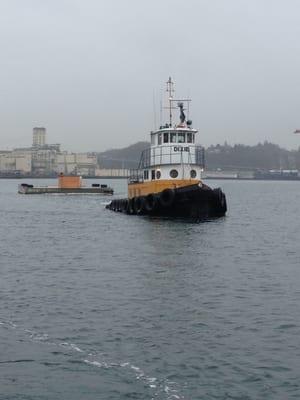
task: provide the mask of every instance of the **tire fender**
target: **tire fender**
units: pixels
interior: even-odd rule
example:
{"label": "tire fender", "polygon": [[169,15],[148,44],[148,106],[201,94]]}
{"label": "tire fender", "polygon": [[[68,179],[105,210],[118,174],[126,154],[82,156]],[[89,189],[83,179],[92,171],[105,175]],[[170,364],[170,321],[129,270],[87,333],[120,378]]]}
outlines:
{"label": "tire fender", "polygon": [[156,210],[155,209],[157,205],[157,200],[156,196],[152,193],[151,193],[147,195],[145,199],[145,207],[146,211],[150,212],[154,210]]}
{"label": "tire fender", "polygon": [[159,196],[159,201],[163,208],[164,207],[169,207],[173,204],[175,196],[175,192],[174,189],[171,189],[169,188],[162,191]]}

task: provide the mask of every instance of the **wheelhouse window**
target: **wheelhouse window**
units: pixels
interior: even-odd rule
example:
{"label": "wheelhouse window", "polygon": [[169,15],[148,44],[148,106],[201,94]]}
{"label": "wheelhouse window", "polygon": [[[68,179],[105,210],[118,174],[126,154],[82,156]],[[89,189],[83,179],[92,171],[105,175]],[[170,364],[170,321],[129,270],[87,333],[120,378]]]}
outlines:
{"label": "wheelhouse window", "polygon": [[178,143],[184,143],[185,141],[185,134],[184,132],[180,132],[179,134],[178,132]]}
{"label": "wheelhouse window", "polygon": [[170,142],[172,143],[176,143],[176,138],[177,134],[173,132],[171,132],[170,135]]}
{"label": "wheelhouse window", "polygon": [[149,171],[148,170],[144,170],[144,180],[148,180],[149,178]]}
{"label": "wheelhouse window", "polygon": [[154,145],[155,143],[155,135],[153,134],[151,134],[151,145]]}
{"label": "wheelhouse window", "polygon": [[151,179],[154,180],[155,180],[155,170],[151,170]]}
{"label": "wheelhouse window", "polygon": [[158,134],[158,145],[161,145],[162,143],[162,134],[160,134],[162,133]]}
{"label": "wheelhouse window", "polygon": [[188,132],[187,135],[187,143],[192,143],[193,141],[193,133],[192,132]]}
{"label": "wheelhouse window", "polygon": [[169,133],[168,132],[164,132],[163,135],[163,143],[168,143],[169,141]]}

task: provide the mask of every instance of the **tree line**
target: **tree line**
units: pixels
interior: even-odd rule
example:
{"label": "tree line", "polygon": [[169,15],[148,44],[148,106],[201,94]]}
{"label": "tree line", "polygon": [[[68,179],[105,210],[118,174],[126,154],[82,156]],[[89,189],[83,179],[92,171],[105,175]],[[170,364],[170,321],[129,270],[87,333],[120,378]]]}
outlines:
{"label": "tree line", "polygon": [[[259,169],[263,170],[278,169],[296,169],[300,170],[300,148],[297,150],[290,150],[284,149],[275,144],[266,141],[253,146],[240,144],[230,145],[226,143],[222,144],[212,145],[207,148],[205,152],[206,164],[206,169],[221,169],[225,170],[234,169],[247,169],[252,170]],[[98,154],[98,162],[101,168],[137,168],[142,150],[146,149],[151,145],[147,142],[139,142],[122,149],[113,149]]]}

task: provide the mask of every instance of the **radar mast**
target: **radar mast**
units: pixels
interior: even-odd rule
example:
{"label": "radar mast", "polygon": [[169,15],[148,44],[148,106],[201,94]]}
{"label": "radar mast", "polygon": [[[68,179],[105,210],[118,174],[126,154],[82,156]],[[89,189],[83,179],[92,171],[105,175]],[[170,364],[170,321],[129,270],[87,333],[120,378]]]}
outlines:
{"label": "radar mast", "polygon": [[170,76],[167,82],[166,81],[167,87],[166,91],[168,92],[169,110],[169,122],[171,128],[172,126],[172,108],[173,94],[175,90],[174,89],[174,83],[171,78]]}
{"label": "radar mast", "polygon": [[[163,108],[170,110],[169,111],[169,128],[172,128],[173,117],[172,110],[175,109],[179,108],[180,110],[180,116],[181,124],[185,124],[186,117],[183,111],[186,110],[183,108],[185,102],[187,104],[188,116],[189,114],[189,105],[191,101],[192,100],[188,98],[184,98],[178,99],[174,98],[174,92],[175,94],[174,86],[174,82],[173,82],[171,77],[170,76],[167,82],[166,81],[167,86],[166,91],[168,94],[168,106]],[[189,120],[187,121],[186,121],[188,126],[191,126],[191,121]],[[174,102],[177,102],[177,108],[175,105],[174,107]]]}

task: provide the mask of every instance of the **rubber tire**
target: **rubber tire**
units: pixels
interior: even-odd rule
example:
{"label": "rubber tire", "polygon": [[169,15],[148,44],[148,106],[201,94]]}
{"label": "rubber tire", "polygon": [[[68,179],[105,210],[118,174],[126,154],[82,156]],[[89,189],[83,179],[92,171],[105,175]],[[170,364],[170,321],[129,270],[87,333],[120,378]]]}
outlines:
{"label": "rubber tire", "polygon": [[136,198],[130,198],[132,199],[128,199],[127,214],[132,215],[135,213],[134,210],[134,199]]}
{"label": "rubber tire", "polygon": [[145,210],[149,212],[151,212],[155,210],[157,206],[157,200],[156,196],[152,193],[150,194],[148,194],[145,199]]}
{"label": "rubber tire", "polygon": [[140,196],[134,199],[134,210],[136,214],[140,215],[144,213],[145,209],[144,204],[145,202],[144,197]]}
{"label": "rubber tire", "polygon": [[222,192],[221,188],[217,188],[213,190],[215,198],[215,204],[216,210],[220,210],[224,214],[227,210],[226,198],[224,193]]}
{"label": "rubber tire", "polygon": [[159,201],[162,207],[169,207],[173,204],[175,196],[175,193],[174,189],[169,189],[169,188],[162,191],[159,196]]}
{"label": "rubber tire", "polygon": [[125,198],[122,203],[122,210],[123,212],[127,212],[128,202],[127,198],[126,200]]}

